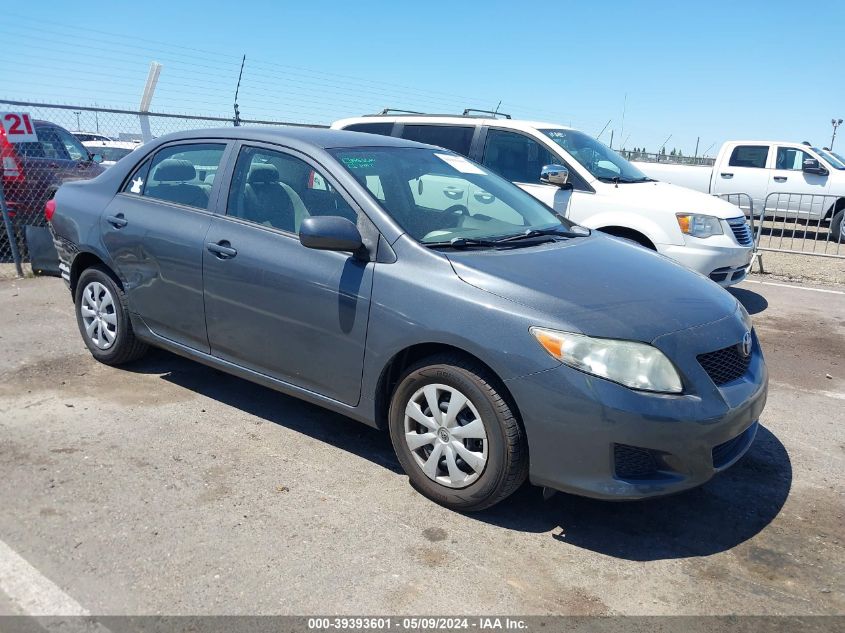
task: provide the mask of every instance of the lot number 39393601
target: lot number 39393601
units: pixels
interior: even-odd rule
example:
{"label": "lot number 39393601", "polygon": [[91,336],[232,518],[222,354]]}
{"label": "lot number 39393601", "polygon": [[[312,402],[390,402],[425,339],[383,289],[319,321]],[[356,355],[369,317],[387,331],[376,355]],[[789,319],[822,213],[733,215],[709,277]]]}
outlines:
{"label": "lot number 39393601", "polygon": [[37,137],[30,115],[26,113],[14,112],[5,112],[0,114],[0,124],[5,132],[8,141],[12,143],[27,142],[37,142]]}

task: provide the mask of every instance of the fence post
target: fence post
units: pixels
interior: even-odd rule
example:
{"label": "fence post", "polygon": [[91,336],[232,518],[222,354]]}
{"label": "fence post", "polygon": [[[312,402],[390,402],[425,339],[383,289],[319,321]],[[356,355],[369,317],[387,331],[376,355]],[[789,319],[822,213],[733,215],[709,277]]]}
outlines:
{"label": "fence post", "polygon": [[9,241],[11,251],[17,274],[19,277],[23,277],[20,253],[18,249],[14,230],[5,199],[3,179],[4,173],[4,167],[0,164],[0,211],[2,215],[5,228]]}

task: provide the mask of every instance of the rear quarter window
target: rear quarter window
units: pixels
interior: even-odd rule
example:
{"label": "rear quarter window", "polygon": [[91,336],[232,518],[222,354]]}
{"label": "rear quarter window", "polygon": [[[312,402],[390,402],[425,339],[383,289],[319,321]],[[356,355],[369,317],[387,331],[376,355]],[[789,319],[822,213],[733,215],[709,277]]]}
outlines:
{"label": "rear quarter window", "polygon": [[362,123],[352,124],[342,129],[349,131],[362,132],[390,136],[394,125],[392,122],[378,122],[374,123]]}

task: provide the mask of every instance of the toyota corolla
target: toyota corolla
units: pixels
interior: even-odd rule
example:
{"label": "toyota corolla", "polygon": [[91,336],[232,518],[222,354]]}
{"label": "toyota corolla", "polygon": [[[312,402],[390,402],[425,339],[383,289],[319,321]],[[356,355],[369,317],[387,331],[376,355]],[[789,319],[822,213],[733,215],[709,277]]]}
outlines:
{"label": "toyota corolla", "polygon": [[114,366],[139,359],[150,346],[162,348],[387,430],[401,465],[418,491],[451,509],[478,510],[502,501],[528,478],[535,485],[599,498],[634,499],[677,492],[703,483],[738,460],[752,443],[767,394],[767,370],[749,315],[733,296],[705,277],[639,246],[577,226],[512,184],[453,152],[400,139],[332,130],[238,128],[177,133],[154,140],[94,180],[63,185],[47,211],[82,337],[95,359]]}

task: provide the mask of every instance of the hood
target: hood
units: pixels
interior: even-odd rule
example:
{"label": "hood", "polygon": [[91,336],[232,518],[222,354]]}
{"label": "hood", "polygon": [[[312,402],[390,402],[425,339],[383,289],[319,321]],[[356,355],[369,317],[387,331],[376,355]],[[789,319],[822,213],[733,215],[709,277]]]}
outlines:
{"label": "hood", "polygon": [[[609,198],[618,198],[621,204],[674,213],[697,213],[710,215],[723,219],[743,216],[743,211],[733,204],[714,196],[683,187],[663,182],[645,182],[614,185],[609,183],[597,183],[602,186],[601,193]],[[608,205],[612,204],[609,199]]]}
{"label": "hood", "polygon": [[734,313],[737,309],[737,300],[717,284],[663,256],[626,241],[595,233],[589,237],[511,250],[484,250],[449,252],[447,256],[460,279],[473,286],[536,311],[544,321],[535,325],[580,332],[592,336],[650,342],[662,335],[712,322]]}

